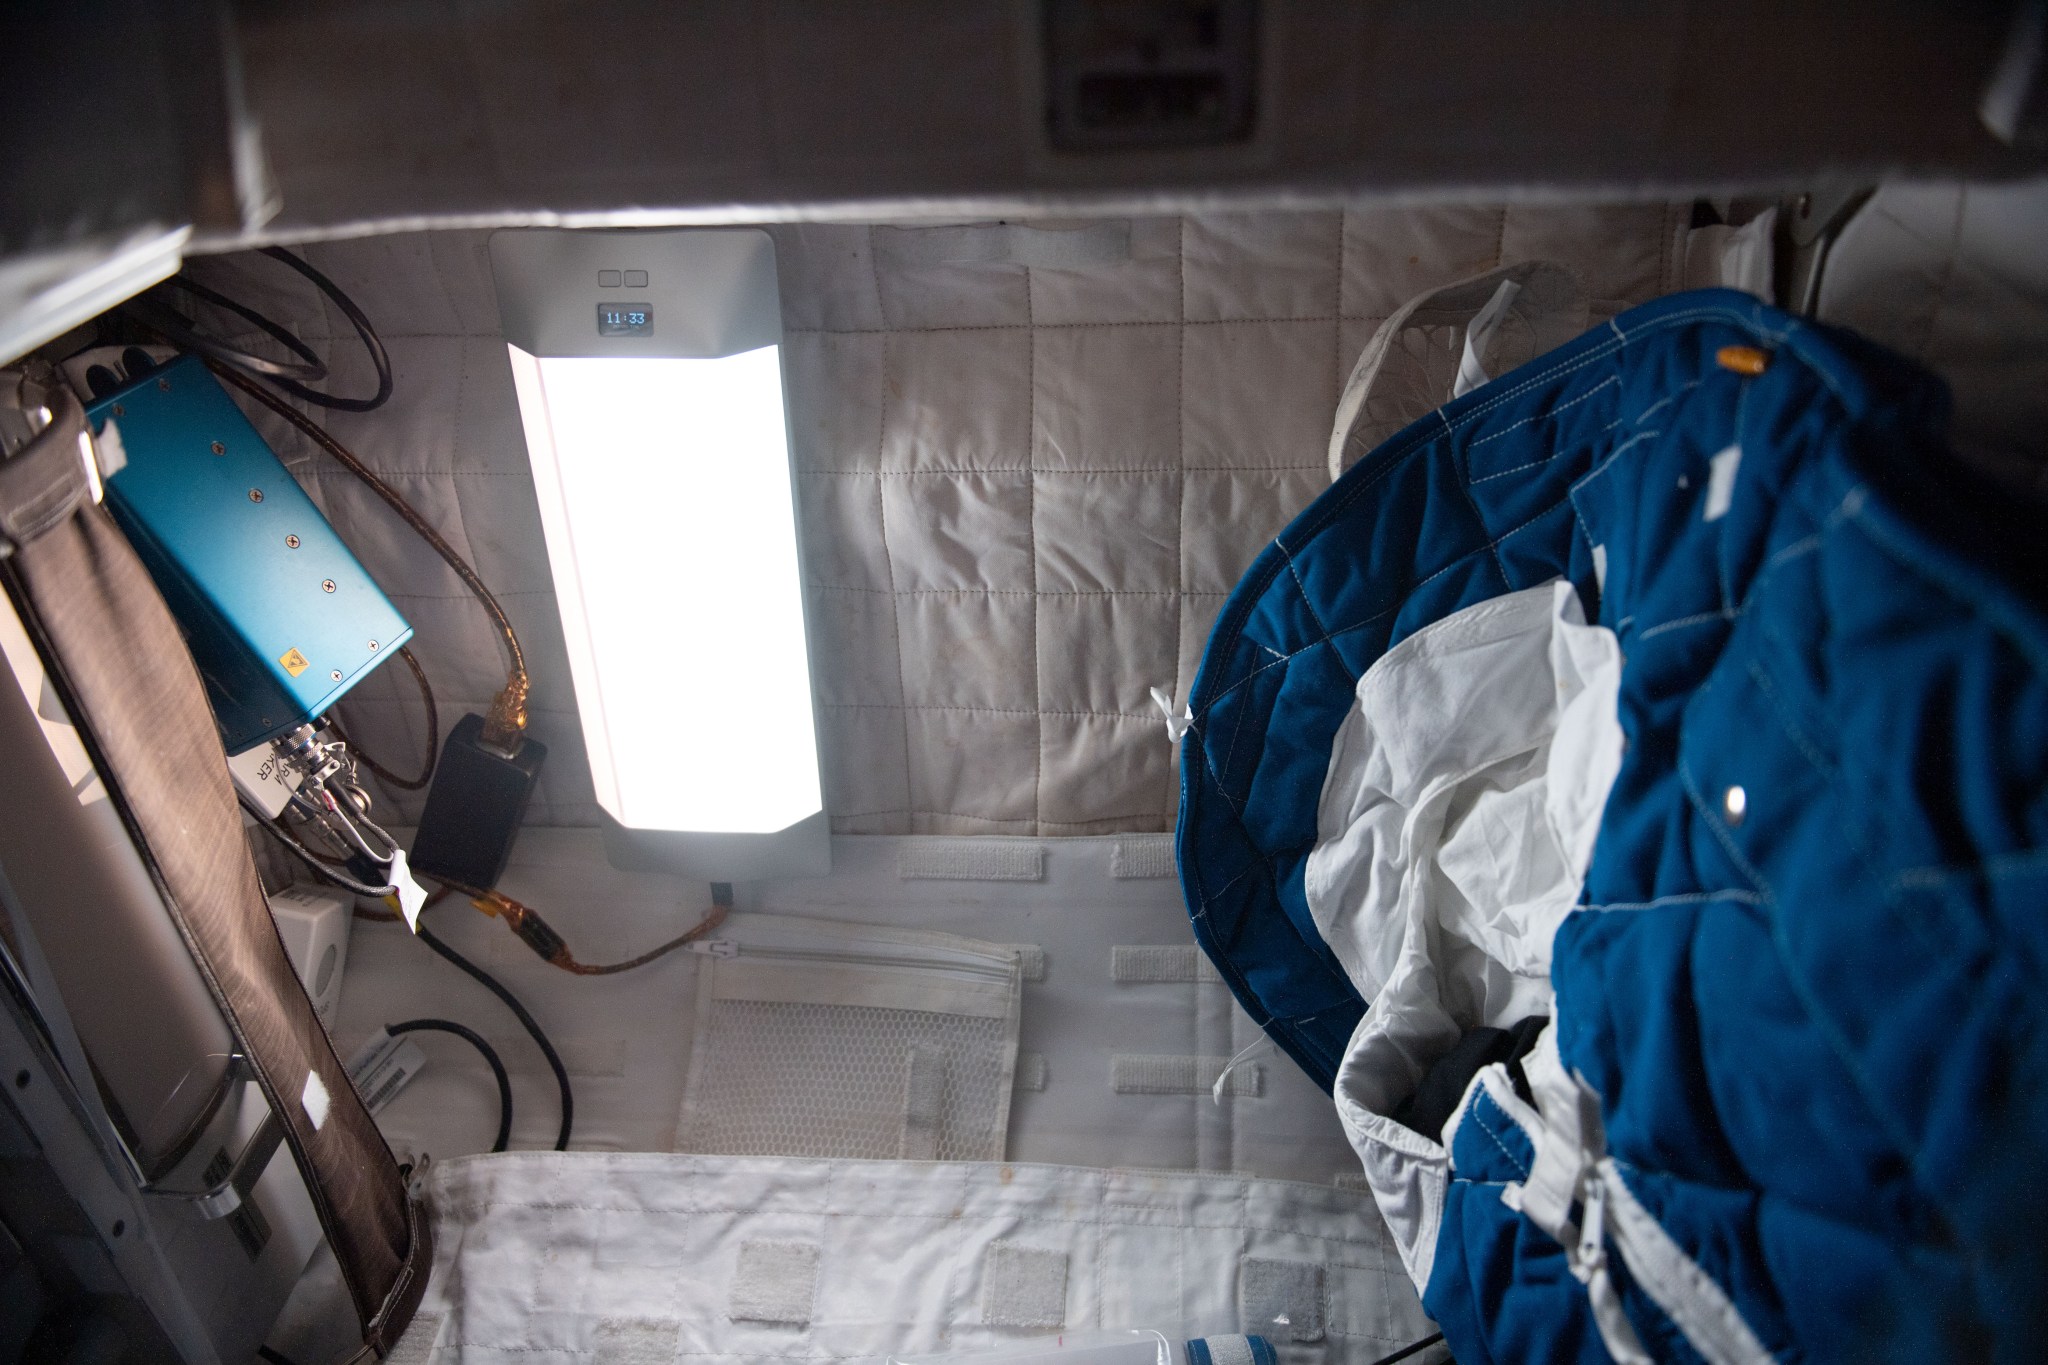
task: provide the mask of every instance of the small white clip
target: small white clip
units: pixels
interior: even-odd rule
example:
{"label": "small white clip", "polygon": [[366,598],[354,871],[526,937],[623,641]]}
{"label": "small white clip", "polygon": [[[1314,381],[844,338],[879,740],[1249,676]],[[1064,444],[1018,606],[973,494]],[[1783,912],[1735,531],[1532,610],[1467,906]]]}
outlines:
{"label": "small white clip", "polygon": [[1596,1168],[1588,1173],[1583,1191],[1584,1215],[1577,1248],[1570,1258],[1571,1273],[1582,1283],[1587,1283],[1605,1268],[1604,1231],[1604,1208],[1607,1197],[1606,1184]]}
{"label": "small white clip", "polygon": [[1170,743],[1178,744],[1195,720],[1190,706],[1183,708],[1182,715],[1176,716],[1172,697],[1157,687],[1148,689],[1152,699],[1164,716]]}
{"label": "small white clip", "polygon": [[717,958],[732,958],[738,956],[738,946],[736,941],[727,939],[708,939],[694,941],[684,945],[685,950],[692,953]]}

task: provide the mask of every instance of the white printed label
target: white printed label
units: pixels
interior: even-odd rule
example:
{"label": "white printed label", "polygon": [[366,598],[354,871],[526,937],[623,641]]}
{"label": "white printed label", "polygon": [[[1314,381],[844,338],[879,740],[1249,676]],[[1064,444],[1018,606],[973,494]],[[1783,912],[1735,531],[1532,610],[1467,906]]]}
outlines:
{"label": "white printed label", "polygon": [[273,744],[265,743],[228,758],[227,763],[236,786],[260,808],[269,819],[277,818],[298,788],[297,773],[281,761]]}
{"label": "white printed label", "polygon": [[374,1115],[423,1069],[427,1060],[423,1050],[408,1038],[380,1030],[351,1056],[347,1064],[347,1071],[367,1109]]}
{"label": "white printed label", "polygon": [[1719,519],[1730,510],[1736,476],[1742,456],[1740,445],[1731,445],[1710,458],[1710,475],[1702,521],[1710,522]]}

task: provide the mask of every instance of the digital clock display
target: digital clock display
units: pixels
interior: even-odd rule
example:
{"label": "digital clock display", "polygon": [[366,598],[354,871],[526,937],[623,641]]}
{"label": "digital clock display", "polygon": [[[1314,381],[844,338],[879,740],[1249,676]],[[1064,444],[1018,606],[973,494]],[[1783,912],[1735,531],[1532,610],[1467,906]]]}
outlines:
{"label": "digital clock display", "polygon": [[599,303],[597,307],[597,334],[604,337],[629,336],[652,336],[653,330],[651,305],[643,303]]}

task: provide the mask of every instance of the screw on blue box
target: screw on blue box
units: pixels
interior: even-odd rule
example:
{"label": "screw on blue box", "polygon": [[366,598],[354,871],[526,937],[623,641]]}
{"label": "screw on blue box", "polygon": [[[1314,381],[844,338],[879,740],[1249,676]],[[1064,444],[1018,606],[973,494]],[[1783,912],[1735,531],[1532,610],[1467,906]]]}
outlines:
{"label": "screw on blue box", "polygon": [[115,425],[127,462],[106,481],[107,505],[169,604],[198,665],[228,753],[240,753],[323,714],[414,634],[411,628],[203,363],[185,356],[140,376],[92,404],[86,411],[96,433]]}

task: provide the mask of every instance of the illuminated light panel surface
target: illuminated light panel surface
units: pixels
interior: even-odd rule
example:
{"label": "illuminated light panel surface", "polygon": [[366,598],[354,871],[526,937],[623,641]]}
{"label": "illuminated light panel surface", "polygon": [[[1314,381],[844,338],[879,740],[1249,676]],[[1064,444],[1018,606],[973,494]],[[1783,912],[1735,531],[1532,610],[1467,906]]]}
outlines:
{"label": "illuminated light panel surface", "polygon": [[778,346],[715,359],[535,357],[512,345],[510,352],[598,802],[621,824],[631,829],[764,834],[784,829],[822,810]]}

